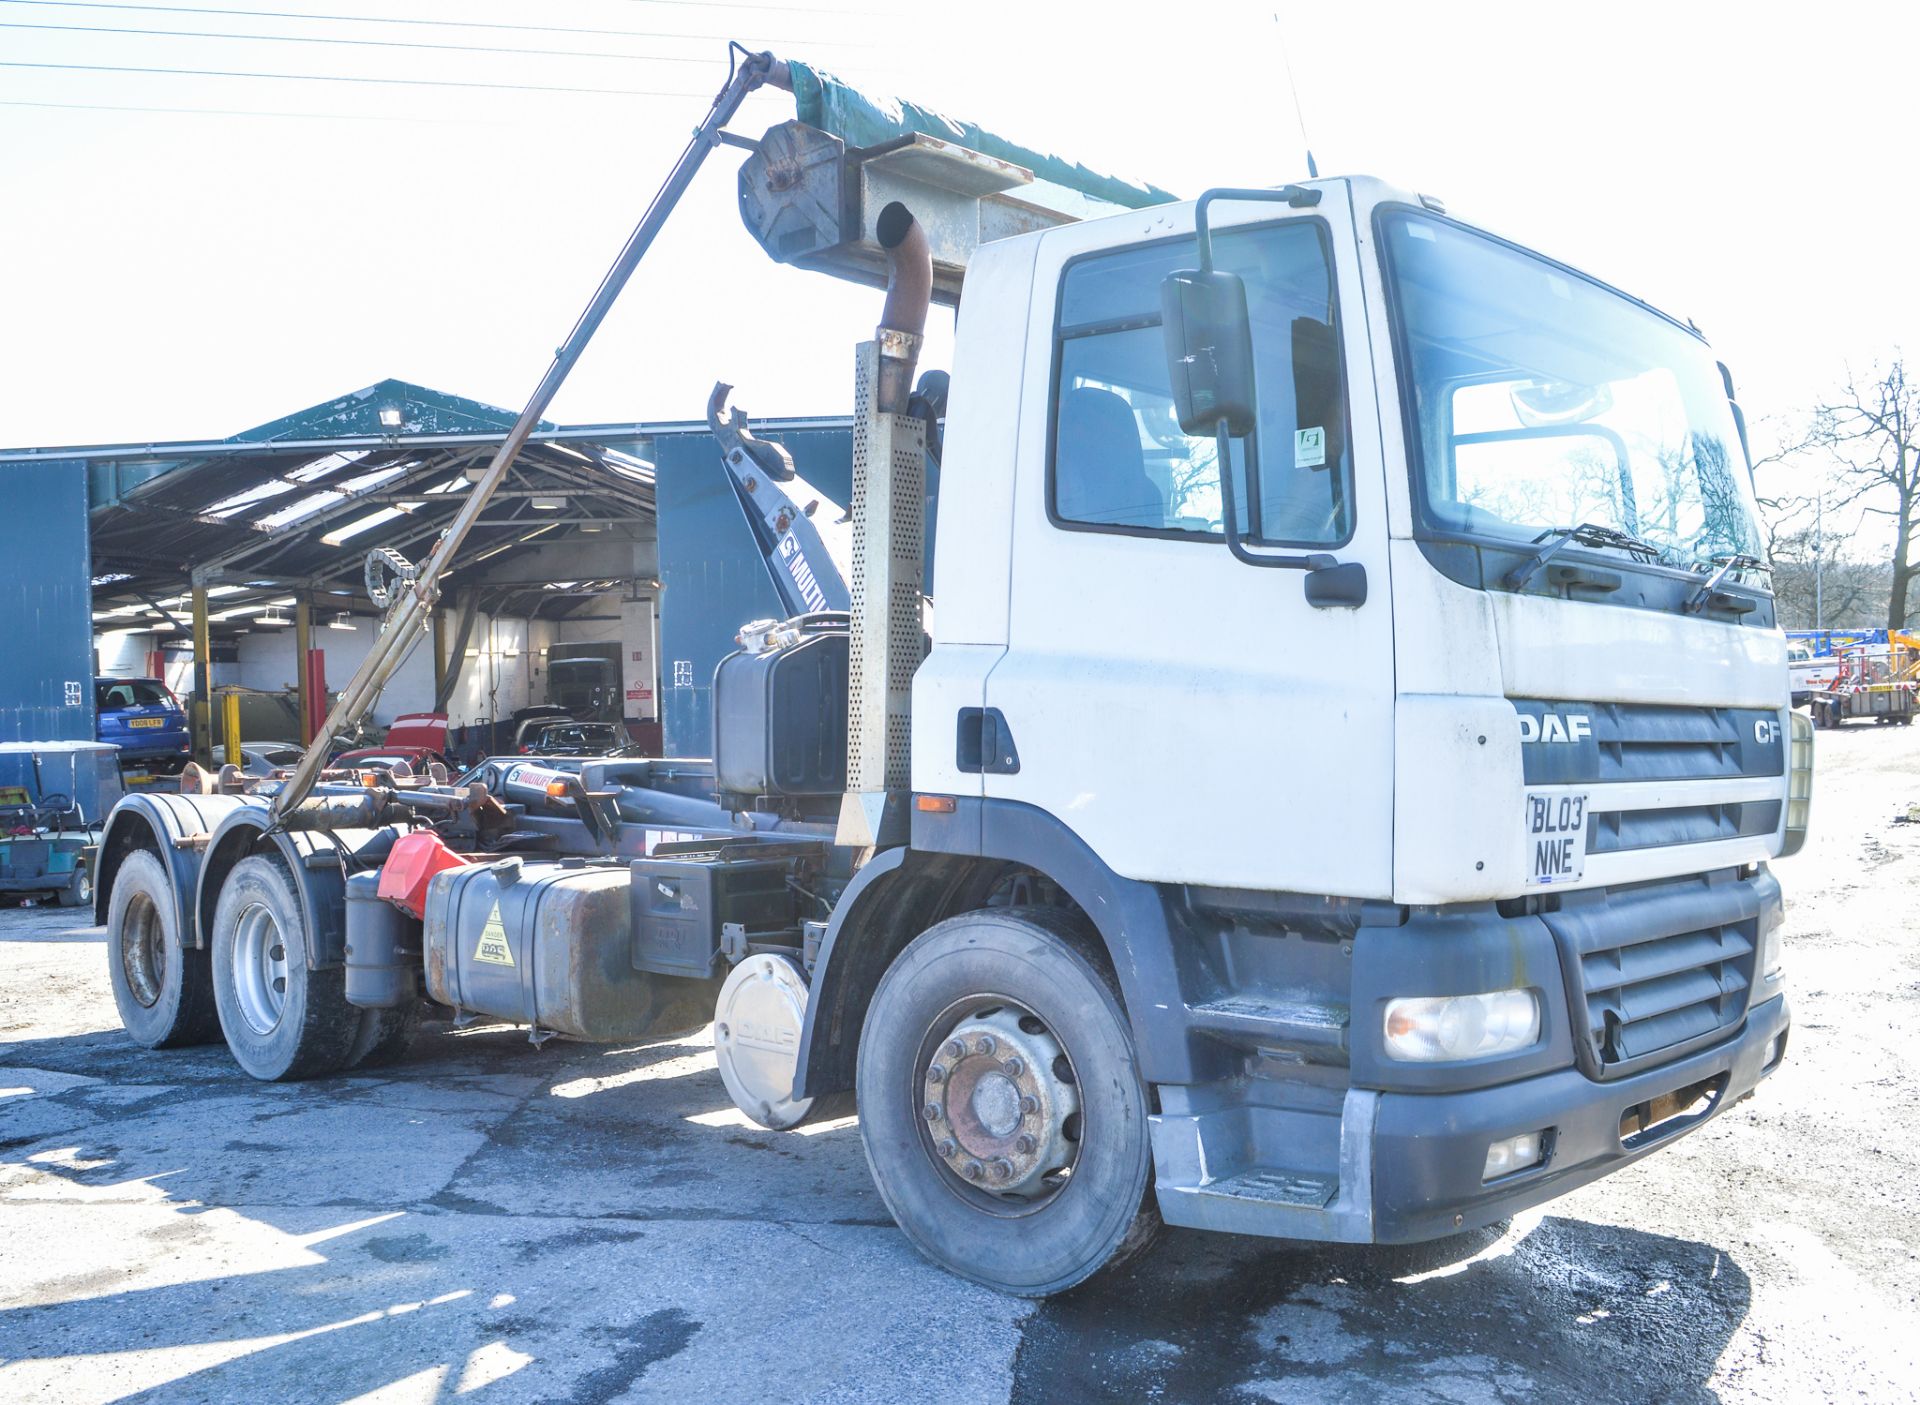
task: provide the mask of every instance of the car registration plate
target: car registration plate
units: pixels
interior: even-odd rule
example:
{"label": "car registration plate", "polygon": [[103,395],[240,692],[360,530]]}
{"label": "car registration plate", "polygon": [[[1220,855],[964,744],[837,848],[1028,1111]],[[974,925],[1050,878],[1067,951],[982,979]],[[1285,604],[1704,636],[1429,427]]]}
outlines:
{"label": "car registration plate", "polygon": [[133,728],[160,728],[163,724],[163,719],[157,718],[135,718],[129,720],[128,725]]}
{"label": "car registration plate", "polygon": [[1583,877],[1587,843],[1588,797],[1583,791],[1529,791],[1525,797],[1524,841],[1526,846],[1526,871],[1530,885],[1577,882]]}

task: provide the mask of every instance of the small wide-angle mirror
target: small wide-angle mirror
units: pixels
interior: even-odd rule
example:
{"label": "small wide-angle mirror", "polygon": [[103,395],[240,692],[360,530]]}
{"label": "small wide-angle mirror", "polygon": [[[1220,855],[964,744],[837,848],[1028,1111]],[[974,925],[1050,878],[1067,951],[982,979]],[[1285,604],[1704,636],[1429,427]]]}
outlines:
{"label": "small wide-angle mirror", "polygon": [[1254,428],[1256,399],[1250,325],[1244,284],[1237,275],[1219,270],[1176,270],[1161,282],[1163,330],[1176,418],[1185,434],[1216,434],[1223,420],[1230,436],[1248,435]]}

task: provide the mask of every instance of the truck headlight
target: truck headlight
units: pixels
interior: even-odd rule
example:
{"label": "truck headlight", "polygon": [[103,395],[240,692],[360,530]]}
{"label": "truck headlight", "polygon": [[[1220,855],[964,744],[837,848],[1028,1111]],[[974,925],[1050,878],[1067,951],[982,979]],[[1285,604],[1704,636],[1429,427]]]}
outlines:
{"label": "truck headlight", "polygon": [[1397,1060],[1427,1062],[1464,1060],[1506,1053],[1529,1046],[1540,1037],[1541,1013],[1538,997],[1530,990],[1510,989],[1483,993],[1442,997],[1402,997],[1387,1002],[1384,1023],[1385,1045],[1388,1056]]}

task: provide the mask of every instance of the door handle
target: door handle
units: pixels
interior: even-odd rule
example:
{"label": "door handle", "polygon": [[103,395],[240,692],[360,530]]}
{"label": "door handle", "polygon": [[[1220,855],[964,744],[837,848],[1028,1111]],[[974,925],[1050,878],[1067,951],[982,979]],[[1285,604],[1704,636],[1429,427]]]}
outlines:
{"label": "door handle", "polygon": [[956,767],[964,774],[1017,774],[1021,767],[1010,726],[999,708],[968,707],[959,709],[956,744]]}

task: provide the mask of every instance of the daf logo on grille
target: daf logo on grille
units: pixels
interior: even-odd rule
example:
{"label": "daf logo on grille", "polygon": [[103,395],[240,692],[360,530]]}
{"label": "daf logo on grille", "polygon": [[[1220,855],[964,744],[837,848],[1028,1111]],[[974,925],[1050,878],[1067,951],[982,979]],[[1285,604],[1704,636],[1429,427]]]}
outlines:
{"label": "daf logo on grille", "polygon": [[1590,716],[1586,714],[1561,714],[1549,712],[1538,718],[1522,713],[1519,718],[1522,742],[1577,743],[1591,738]]}

